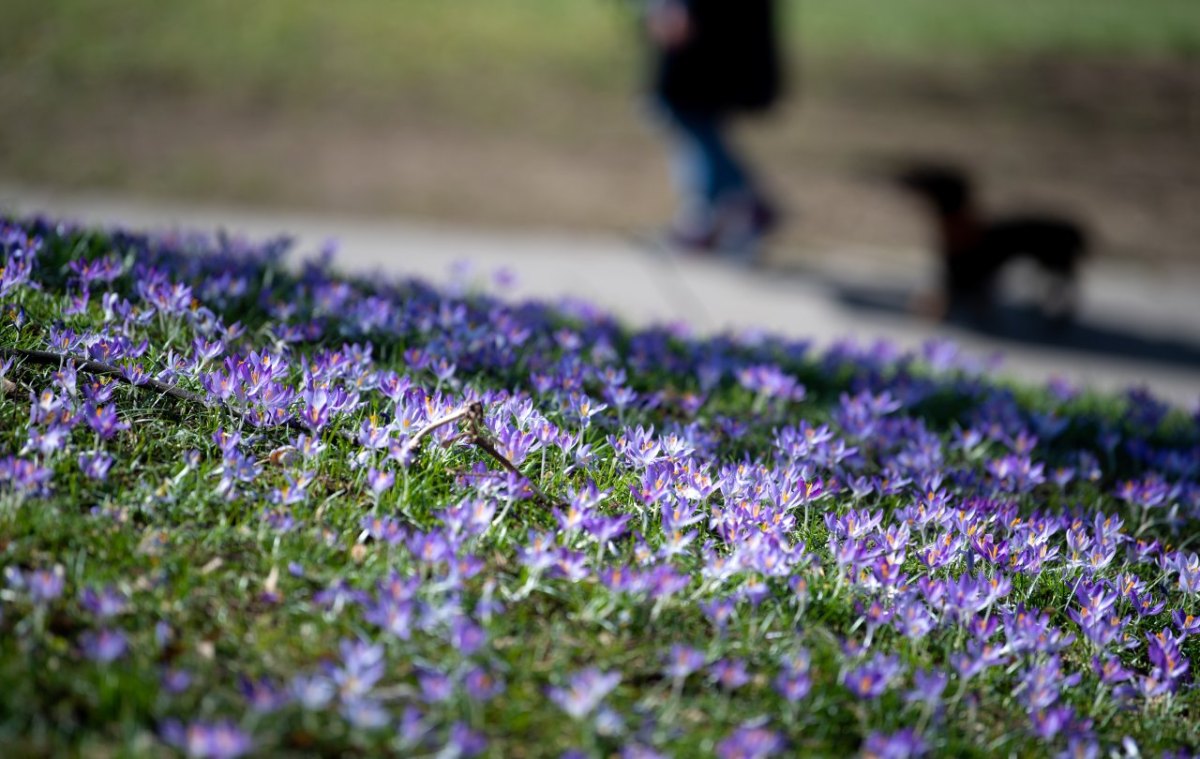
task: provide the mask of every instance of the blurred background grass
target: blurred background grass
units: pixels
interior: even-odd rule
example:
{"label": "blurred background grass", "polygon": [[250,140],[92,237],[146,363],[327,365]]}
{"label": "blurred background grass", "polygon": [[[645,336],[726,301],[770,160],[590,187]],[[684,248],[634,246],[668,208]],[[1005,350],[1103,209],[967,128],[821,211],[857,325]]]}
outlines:
{"label": "blurred background grass", "polygon": [[[0,63],[9,81],[64,94],[120,95],[133,88],[150,94],[212,98],[232,102],[266,100],[300,106],[338,102],[383,107],[405,92],[452,102],[457,97],[478,101],[554,84],[622,93],[635,79],[637,49],[630,2],[605,0],[344,0],[334,3],[311,0],[208,0],[180,3],[138,0],[5,0],[0,35]],[[937,64],[948,58],[980,61],[1041,55],[1193,57],[1200,52],[1200,5],[1192,0],[915,0],[810,0],[787,4],[788,35],[795,47],[816,60],[844,64],[865,59]],[[496,91],[477,87],[480,78],[501,84]]]}
{"label": "blurred background grass", "polygon": [[[631,3],[624,0],[194,0],[4,0],[0,5],[0,97],[9,115],[0,122],[0,181],[254,203],[427,216],[458,221],[624,228],[657,224],[670,210],[661,146],[636,103],[643,63]],[[1029,200],[1065,206],[1102,219],[1111,252],[1186,258],[1197,236],[1195,171],[1188,168],[1200,122],[1200,1],[1184,0],[809,0],[785,4],[797,96],[789,114],[748,134],[776,173],[776,184],[814,222],[805,229],[819,237],[858,236],[869,242],[912,239],[914,229],[858,171],[875,156],[946,154],[983,172],[999,203]]]}

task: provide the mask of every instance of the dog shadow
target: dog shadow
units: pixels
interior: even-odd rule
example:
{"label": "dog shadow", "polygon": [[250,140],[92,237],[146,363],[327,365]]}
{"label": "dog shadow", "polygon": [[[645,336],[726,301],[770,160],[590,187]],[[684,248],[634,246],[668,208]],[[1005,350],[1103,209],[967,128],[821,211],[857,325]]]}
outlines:
{"label": "dog shadow", "polygon": [[[1004,341],[1077,353],[1149,362],[1189,369],[1200,369],[1200,344],[1180,336],[1156,334],[1104,324],[1091,323],[1077,318],[1062,322],[1047,318],[1036,305],[1012,301],[1003,301],[993,305],[985,315],[953,309],[941,323],[945,325]],[[916,322],[921,319],[911,309],[912,291],[895,287],[844,283],[825,278],[822,284],[843,307],[879,316],[907,318]]]}

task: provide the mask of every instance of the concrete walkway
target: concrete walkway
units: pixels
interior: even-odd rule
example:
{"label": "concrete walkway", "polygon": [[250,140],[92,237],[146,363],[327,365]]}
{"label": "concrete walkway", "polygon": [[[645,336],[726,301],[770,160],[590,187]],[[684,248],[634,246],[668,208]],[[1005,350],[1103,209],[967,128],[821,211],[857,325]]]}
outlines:
{"label": "concrete walkway", "polygon": [[759,328],[796,337],[812,338],[819,347],[844,336],[867,342],[883,337],[912,348],[932,338],[949,338],[980,359],[1002,352],[1000,373],[1038,382],[1056,375],[1078,385],[1107,390],[1143,385],[1164,399],[1192,408],[1200,399],[1200,272],[1152,273],[1110,265],[1090,267],[1086,272],[1078,324],[1057,335],[1046,335],[1018,308],[1009,308],[1001,334],[915,320],[903,311],[904,298],[932,277],[924,257],[908,252],[847,249],[839,246],[804,256],[809,264],[788,269],[746,269],[719,262],[666,255],[630,239],[562,233],[469,230],[409,222],[237,210],[81,195],[69,195],[0,186],[0,209],[21,214],[39,212],[93,223],[149,229],[186,228],[227,231],[257,238],[285,233],[298,238],[298,254],[309,255],[328,239],[339,242],[339,266],[354,272],[379,271],[446,282],[456,263],[467,263],[481,279],[503,268],[516,276],[511,297],[555,300],[580,297],[610,310],[632,325],[681,320],[700,332]]}

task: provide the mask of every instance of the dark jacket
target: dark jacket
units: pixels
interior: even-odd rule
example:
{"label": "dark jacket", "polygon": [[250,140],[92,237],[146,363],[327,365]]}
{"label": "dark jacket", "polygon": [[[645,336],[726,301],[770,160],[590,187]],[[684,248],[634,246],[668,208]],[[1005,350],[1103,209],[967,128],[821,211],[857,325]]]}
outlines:
{"label": "dark jacket", "polygon": [[687,112],[720,114],[765,110],[775,103],[781,92],[782,69],[776,32],[776,10],[774,0],[684,0],[691,18],[692,36],[678,49],[655,52],[654,92],[672,108]]}

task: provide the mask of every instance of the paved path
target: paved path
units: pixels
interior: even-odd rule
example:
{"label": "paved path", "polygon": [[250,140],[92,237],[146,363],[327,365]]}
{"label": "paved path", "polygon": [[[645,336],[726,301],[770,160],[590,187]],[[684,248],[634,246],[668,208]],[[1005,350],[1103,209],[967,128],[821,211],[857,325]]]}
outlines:
{"label": "paved path", "polygon": [[920,286],[930,275],[921,258],[871,250],[832,249],[807,257],[820,263],[788,270],[740,268],[712,261],[684,259],[652,253],[648,247],[620,238],[561,233],[468,230],[417,223],[286,213],[254,212],[93,196],[57,194],[0,186],[0,209],[24,213],[41,212],[94,223],[159,229],[178,227],[228,231],[258,238],[284,233],[298,237],[300,254],[312,253],[327,239],[339,242],[339,265],[354,272],[377,271],[447,282],[455,262],[467,262],[482,278],[504,268],[516,275],[512,296],[556,300],[575,296],[607,308],[632,324],[682,320],[699,331],[759,328],[814,340],[818,346],[845,336],[867,341],[885,337],[912,348],[933,337],[948,337],[979,358],[1004,353],[1000,373],[1037,381],[1056,375],[1076,384],[1111,390],[1140,385],[1169,400],[1192,407],[1200,397],[1200,272],[1163,275],[1108,265],[1087,270],[1079,324],[1057,337],[1024,327],[1019,309],[1007,317],[1023,339],[913,320],[899,308],[905,293]]}

